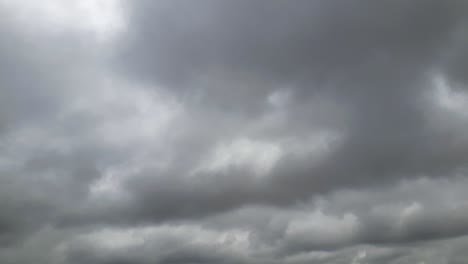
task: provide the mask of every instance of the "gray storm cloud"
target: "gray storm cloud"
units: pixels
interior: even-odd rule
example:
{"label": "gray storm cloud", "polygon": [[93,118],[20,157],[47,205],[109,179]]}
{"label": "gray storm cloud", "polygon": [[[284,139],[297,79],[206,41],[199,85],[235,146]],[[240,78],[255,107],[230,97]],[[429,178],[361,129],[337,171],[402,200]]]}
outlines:
{"label": "gray storm cloud", "polygon": [[467,197],[468,127],[468,59],[468,4],[463,0],[329,1],[230,0],[170,1],[125,0],[74,1],[47,0],[39,4],[16,1],[0,0],[0,59],[0,262],[5,263],[107,264],[186,263],[330,263],[334,264],[381,263],[464,263],[468,231]]}

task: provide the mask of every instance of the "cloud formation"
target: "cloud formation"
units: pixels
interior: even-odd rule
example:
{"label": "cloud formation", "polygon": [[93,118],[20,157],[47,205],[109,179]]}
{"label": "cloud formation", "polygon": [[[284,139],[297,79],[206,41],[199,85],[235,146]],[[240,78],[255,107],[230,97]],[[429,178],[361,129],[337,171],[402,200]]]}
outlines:
{"label": "cloud formation", "polygon": [[0,263],[110,264],[183,263],[322,263],[326,264],[389,263],[463,263],[468,240],[467,181],[468,147],[468,55],[468,5],[463,0],[330,1],[190,0],[126,1],[122,0],[72,1],[47,0],[31,5],[26,1],[0,0],[0,31],[3,37],[0,52]]}

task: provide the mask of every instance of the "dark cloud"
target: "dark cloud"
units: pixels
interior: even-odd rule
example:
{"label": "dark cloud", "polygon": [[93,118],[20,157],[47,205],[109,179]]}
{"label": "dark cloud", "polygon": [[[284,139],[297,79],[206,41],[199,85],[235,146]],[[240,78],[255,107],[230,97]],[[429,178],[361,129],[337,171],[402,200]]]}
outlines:
{"label": "dark cloud", "polygon": [[[153,201],[149,218],[157,219],[197,216],[214,211],[223,211],[249,203],[288,204],[339,188],[350,188],[391,183],[403,178],[452,175],[465,166],[468,140],[462,131],[467,124],[464,118],[457,119],[456,125],[432,117],[433,113],[445,115],[433,98],[434,76],[444,64],[447,51],[452,49],[466,17],[466,4],[460,1],[395,1],[379,4],[368,1],[353,1],[345,3],[300,1],[292,6],[276,0],[266,5],[259,1],[216,1],[190,2],[142,1],[131,6],[129,24],[132,29],[119,46],[117,60],[121,65],[117,68],[131,78],[157,84],[184,101],[191,123],[180,128],[185,130],[171,147],[175,155],[174,169],[144,172],[141,177],[133,177],[128,184],[140,205],[144,201]],[[229,167],[223,172],[202,172],[197,175],[210,181],[200,181],[184,176],[201,160],[199,156],[208,155],[221,144],[235,144],[238,137],[252,138],[252,144],[263,140],[280,146],[284,154],[267,177],[257,180],[244,168]],[[282,143],[289,139],[302,141],[322,130],[340,139],[329,143],[326,158],[315,162],[312,155],[299,158]],[[267,98],[282,90],[290,93],[289,104],[278,110],[278,117],[273,114]],[[447,141],[448,137],[457,139],[452,143]],[[271,116],[268,124],[261,123]]]}
{"label": "dark cloud", "polygon": [[391,263],[463,263],[467,243],[468,219],[466,199],[468,152],[467,32],[468,6],[463,0],[330,1],[188,0],[79,2],[50,0],[30,6],[24,1],[0,0],[1,15],[0,75],[0,263],[93,263],[100,264],[199,263],[327,264]]}
{"label": "dark cloud", "polygon": [[[228,75],[240,72],[250,73],[256,79],[273,79],[283,85],[305,78],[309,82],[299,89],[310,89],[316,76],[332,77],[378,57],[399,56],[395,59],[418,64],[432,61],[440,48],[451,34],[464,11],[460,9],[464,4],[459,1],[442,2],[438,1],[395,1],[379,4],[368,1],[352,1],[345,3],[321,1],[299,1],[293,5],[279,1],[273,1],[267,5],[259,1],[204,1],[200,3],[185,1],[176,4],[165,1],[142,1],[133,6],[130,24],[135,27],[131,34],[130,46],[125,48],[129,67],[137,66],[135,74],[147,74],[158,81],[173,80],[177,82],[202,76],[220,70]],[[152,50],[152,56],[145,55],[145,50]],[[216,77],[226,77],[222,74]]]}

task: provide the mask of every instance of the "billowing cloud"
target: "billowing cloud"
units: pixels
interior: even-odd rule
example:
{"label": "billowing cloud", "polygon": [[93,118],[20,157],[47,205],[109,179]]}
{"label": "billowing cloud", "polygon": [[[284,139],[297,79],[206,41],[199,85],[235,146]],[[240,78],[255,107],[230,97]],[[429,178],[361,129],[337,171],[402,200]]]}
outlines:
{"label": "billowing cloud", "polygon": [[461,0],[332,1],[188,0],[135,0],[64,1],[52,0],[36,2],[0,0],[2,42],[0,48],[0,263],[86,263],[247,263],[322,263],[327,264],[400,263],[463,263],[468,233],[467,174],[468,154],[467,3]]}

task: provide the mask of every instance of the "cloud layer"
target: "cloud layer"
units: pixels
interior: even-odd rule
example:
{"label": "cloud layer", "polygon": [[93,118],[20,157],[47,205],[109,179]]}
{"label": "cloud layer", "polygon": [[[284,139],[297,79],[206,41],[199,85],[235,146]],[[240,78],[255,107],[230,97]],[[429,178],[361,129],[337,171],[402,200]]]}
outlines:
{"label": "cloud layer", "polygon": [[47,0],[35,5],[22,1],[0,0],[0,59],[0,263],[110,264],[185,263],[320,263],[329,264],[464,263],[468,232],[467,175],[468,153],[468,31],[468,7],[466,1],[404,0],[374,2],[369,0],[331,1],[189,0],[128,1],[120,0],[78,1]]}

